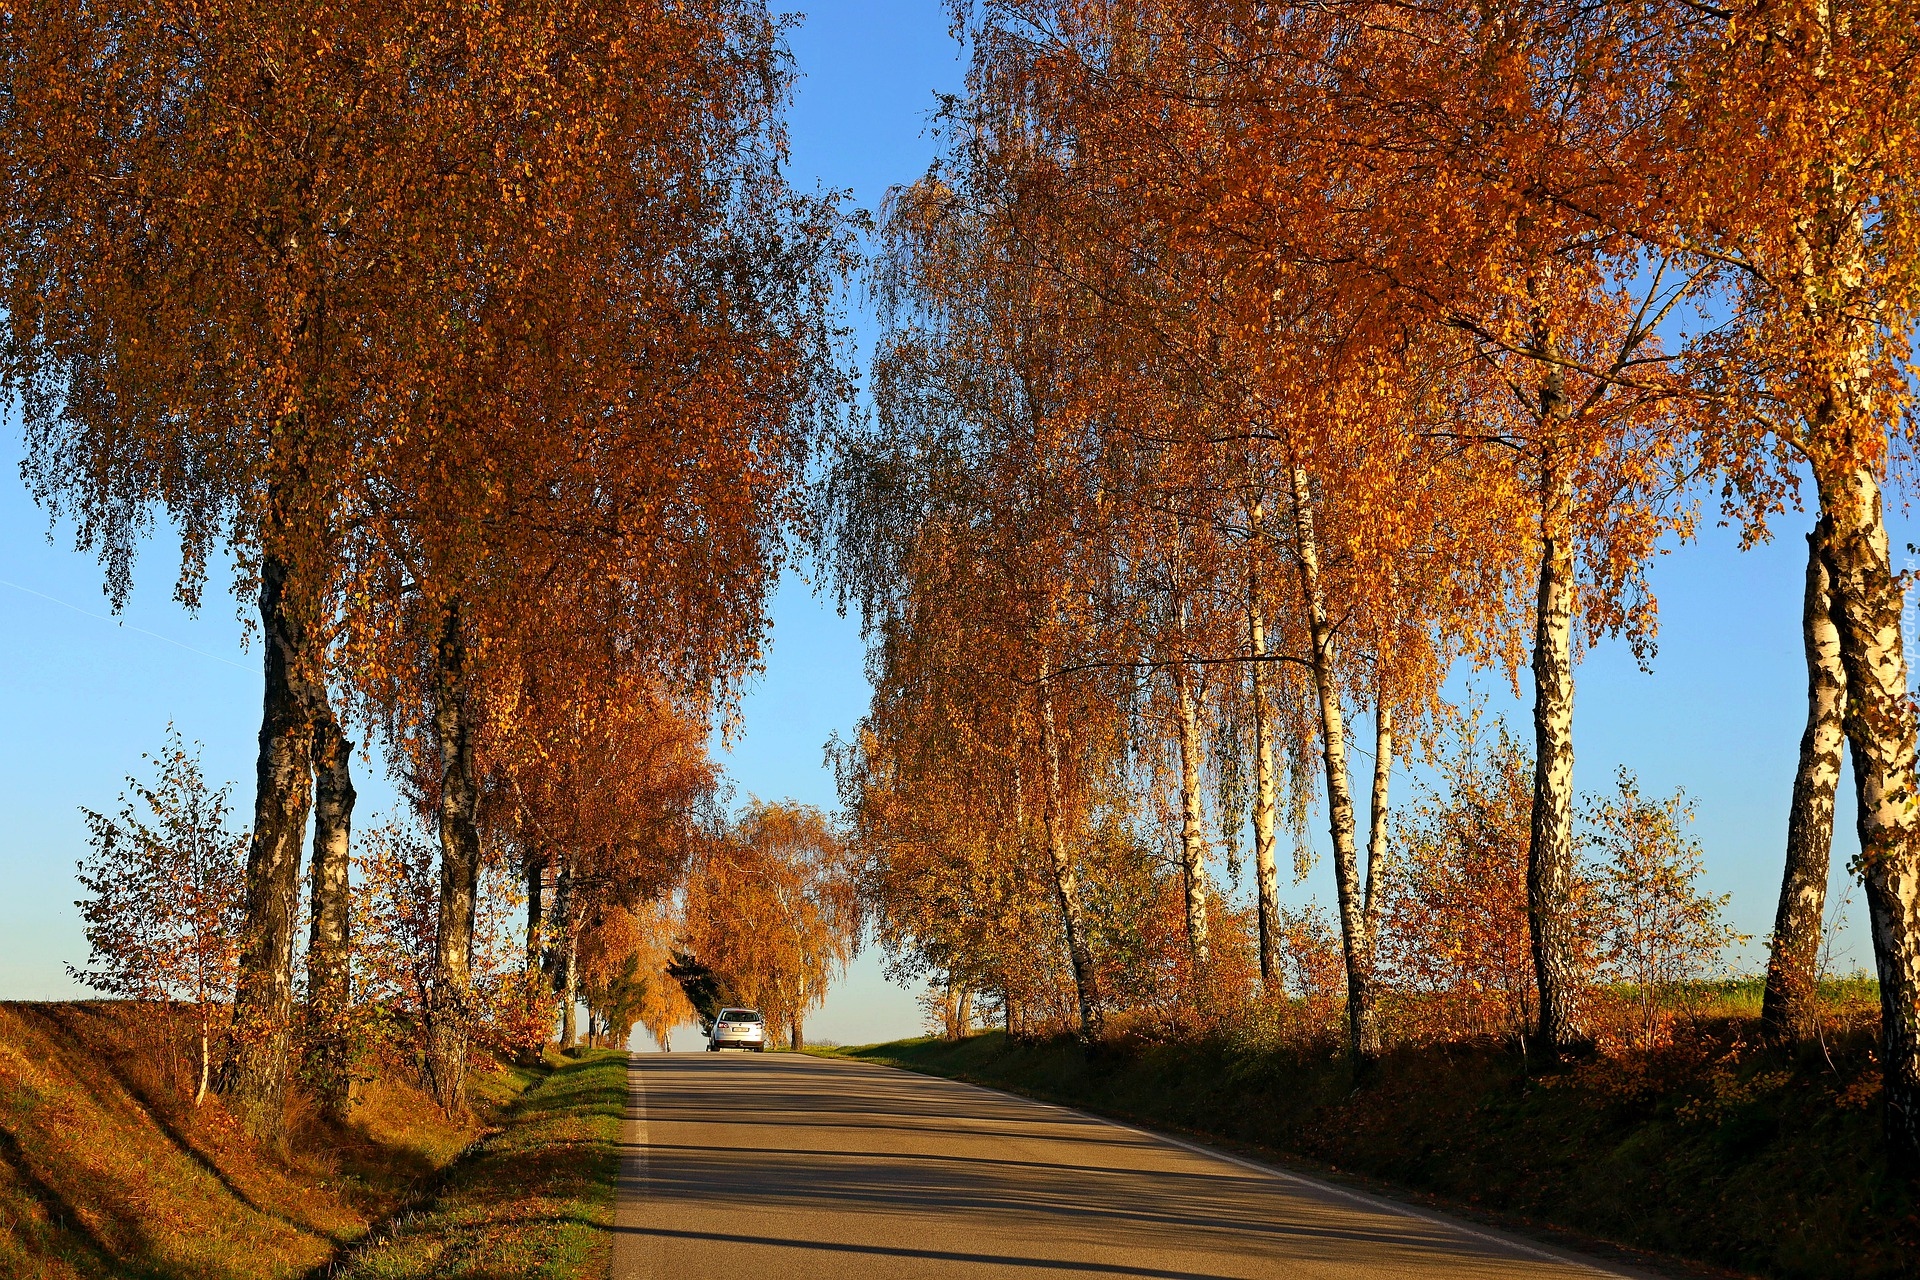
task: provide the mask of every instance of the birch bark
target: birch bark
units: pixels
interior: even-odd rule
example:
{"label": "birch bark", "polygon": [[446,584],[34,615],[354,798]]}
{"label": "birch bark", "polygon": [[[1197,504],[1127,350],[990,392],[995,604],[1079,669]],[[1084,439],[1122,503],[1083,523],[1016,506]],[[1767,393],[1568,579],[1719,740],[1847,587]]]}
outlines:
{"label": "birch bark", "polygon": [[1042,664],[1040,675],[1042,748],[1045,791],[1043,815],[1051,872],[1066,933],[1079,1010],[1082,1037],[1091,1040],[1098,1035],[1101,1021],[1090,951],[1086,941],[1084,920],[1075,871],[1067,851],[1065,838],[1058,739],[1047,663]]}
{"label": "birch bark", "polygon": [[1821,507],[1833,524],[1828,553],[1846,692],[1844,724],[1854,770],[1860,858],[1881,992],[1883,1070],[1890,1137],[1904,1160],[1920,1159],[1920,947],[1920,853],[1914,778],[1916,725],[1901,631],[1902,588],[1890,564],[1880,489],[1873,470],[1857,466],[1820,479]]}
{"label": "birch bark", "polygon": [[[527,851],[522,868],[527,903],[524,964],[523,972],[528,985],[524,998],[532,1005],[541,999],[532,985],[543,971],[545,944],[544,915],[545,871],[552,853],[544,848],[535,848]],[[524,1045],[520,1051],[521,1065],[538,1065],[542,1049],[539,1045]]]}
{"label": "birch bark", "polygon": [[1387,836],[1391,770],[1396,746],[1393,708],[1383,687],[1376,702],[1375,758],[1370,805],[1370,825],[1363,912],[1366,926],[1368,968],[1371,973],[1374,947],[1378,934],[1378,918],[1381,901],[1379,887],[1389,853]]}
{"label": "birch bark", "polygon": [[357,796],[351,777],[352,743],[345,738],[321,691],[322,696],[313,711],[314,826],[310,882],[310,934],[307,958],[309,1011],[311,1024],[310,1061],[322,1110],[336,1120],[345,1120],[350,1106],[351,1080],[343,1019],[351,1001],[350,914],[351,819]]}
{"label": "birch bark", "polygon": [[[1804,446],[1812,462],[1828,536],[1825,557],[1844,682],[1843,726],[1853,767],[1860,870],[1864,884],[1882,1003],[1881,1052],[1888,1132],[1896,1159],[1910,1168],[1920,1164],[1920,837],[1915,780],[1916,723],[1902,635],[1903,580],[1892,569],[1877,465],[1886,450],[1886,429],[1874,414],[1874,352],[1884,299],[1875,298],[1866,217],[1871,204],[1856,187],[1859,156],[1833,155],[1793,228],[1787,255],[1796,275],[1797,295],[1781,302],[1803,334],[1801,356],[1815,376],[1802,378]],[[1824,4],[1817,11],[1809,72],[1826,80],[1833,56],[1834,16]]]}
{"label": "birch bark", "polygon": [[1297,555],[1312,652],[1311,665],[1322,722],[1322,753],[1327,785],[1338,905],[1347,978],[1348,1041],[1350,1053],[1361,1062],[1376,1055],[1380,1047],[1371,964],[1371,948],[1358,865],[1355,822],[1346,751],[1344,713],[1335,676],[1336,644],[1324,595],[1309,481],[1305,468],[1293,468],[1293,501]]}
{"label": "birch bark", "polygon": [[1572,486],[1556,450],[1549,446],[1543,463],[1540,565],[1536,604],[1536,634],[1532,665],[1535,689],[1534,721],[1536,757],[1528,871],[1528,904],[1531,942],[1540,1007],[1539,1038],[1548,1055],[1581,1052],[1592,1043],[1583,1024],[1579,998],[1583,987],[1574,900],[1573,777],[1572,715],[1573,711],[1572,627],[1574,568],[1571,538]]}
{"label": "birch bark", "polygon": [[197,1042],[198,1048],[198,1076],[193,1105],[196,1109],[204,1102],[210,1084],[210,1048],[211,1040],[210,1015],[207,1006],[203,1004],[198,1015]]}
{"label": "birch bark", "polygon": [[577,1044],[579,1035],[578,1026],[579,985],[578,964],[578,943],[576,938],[570,937],[564,946],[561,965],[562,1021],[561,1034],[561,1048],[572,1048]]}
{"label": "birch bark", "polygon": [[448,606],[437,652],[434,721],[442,773],[439,800],[441,871],[429,1061],[434,1097],[450,1112],[464,1109],[464,1080],[471,992],[471,960],[481,854],[478,819],[478,792],[473,768],[471,712],[466,694],[467,656],[461,610],[457,602]]}
{"label": "birch bark", "polygon": [[260,607],[264,657],[263,713],[257,761],[256,805],[246,873],[246,934],[242,944],[235,1000],[233,1051],[223,1069],[221,1086],[238,1118],[257,1136],[277,1140],[283,1132],[293,1026],[293,950],[302,846],[312,794],[310,700],[302,695],[310,662],[308,631],[303,615],[289,595],[289,565],[271,551],[262,557]]}
{"label": "birch bark", "polygon": [[1205,973],[1210,961],[1207,914],[1206,851],[1200,783],[1201,751],[1198,700],[1185,664],[1176,662],[1172,669],[1178,704],[1182,818],[1181,845],[1187,934],[1197,976]]}
{"label": "birch bark", "polygon": [[1816,1034],[1816,983],[1830,861],[1835,802],[1844,743],[1845,680],[1826,557],[1830,528],[1824,518],[1810,535],[1803,610],[1803,639],[1808,675],[1808,715],[1800,746],[1789,817],[1784,871],[1763,996],[1762,1028],[1770,1042],[1788,1044],[1804,1042]]}
{"label": "birch bark", "polygon": [[1252,662],[1251,682],[1255,777],[1253,817],[1256,872],[1259,955],[1263,987],[1271,994],[1278,993],[1281,981],[1277,950],[1278,883],[1274,827],[1275,795],[1269,709],[1267,704],[1265,663],[1266,649],[1264,620],[1258,597],[1257,576],[1249,572],[1249,621]]}
{"label": "birch bark", "polygon": [[561,999],[561,1048],[570,1048],[575,1044],[577,1035],[577,1005],[578,991],[577,949],[578,930],[574,918],[572,859],[563,856],[556,881],[555,910],[557,941],[553,954],[552,974],[555,992]]}

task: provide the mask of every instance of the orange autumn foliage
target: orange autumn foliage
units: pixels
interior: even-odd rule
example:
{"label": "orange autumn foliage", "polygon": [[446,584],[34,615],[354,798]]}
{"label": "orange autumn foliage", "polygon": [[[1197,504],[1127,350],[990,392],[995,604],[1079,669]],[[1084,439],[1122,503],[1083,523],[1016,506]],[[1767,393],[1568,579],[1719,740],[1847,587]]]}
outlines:
{"label": "orange autumn foliage", "polygon": [[802,1043],[804,1018],[819,1005],[858,947],[864,922],[844,841],[822,812],[793,802],[752,802],[729,829],[713,838],[689,871],[682,894],[685,949],[716,976],[731,1001],[758,1009],[767,1019],[769,1040],[785,1031],[796,1049]]}

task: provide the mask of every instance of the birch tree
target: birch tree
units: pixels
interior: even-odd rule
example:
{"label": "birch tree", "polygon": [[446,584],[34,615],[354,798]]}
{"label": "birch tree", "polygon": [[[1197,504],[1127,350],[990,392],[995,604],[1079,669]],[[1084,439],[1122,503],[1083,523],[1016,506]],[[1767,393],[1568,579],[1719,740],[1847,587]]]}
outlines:
{"label": "birch tree", "polygon": [[863,920],[844,842],[821,812],[790,802],[768,804],[755,801],[725,837],[713,843],[691,871],[685,886],[684,921],[689,952],[717,975],[736,1000],[759,1009],[766,1018],[770,1036],[785,1030],[793,1050],[802,1047],[804,1017],[826,997],[828,987],[858,950]]}
{"label": "birch tree", "polygon": [[[196,1079],[190,1089],[192,1105],[199,1106],[207,1094],[233,988],[241,919],[245,832],[234,829],[227,787],[208,787],[197,746],[191,753],[172,726],[161,755],[149,758],[156,774],[150,783],[129,778],[116,815],[84,810],[91,851],[79,864],[79,881],[87,896],[77,903],[91,954],[86,968],[67,967],[71,975],[93,989],[117,998],[186,1010],[191,1019]],[[174,1028],[167,1024],[161,1033],[171,1040]]]}
{"label": "birch tree", "polygon": [[[1920,906],[1916,906],[1915,722],[1900,624],[1902,589],[1889,557],[1883,490],[1911,420],[1912,386],[1901,369],[1913,325],[1917,263],[1914,153],[1916,35],[1911,13],[1892,3],[1758,3],[1718,13],[1685,44],[1674,86],[1674,146],[1698,158],[1665,221],[1649,231],[1725,269],[1735,321],[1696,344],[1710,388],[1733,404],[1716,445],[1746,486],[1746,510],[1764,516],[1796,467],[1811,477],[1820,512],[1808,590],[1809,726],[1803,742],[1770,981],[1772,1029],[1788,1035],[1806,1024],[1812,993],[1807,967],[1819,948],[1820,911],[1811,884],[1820,876],[1835,774],[1831,719],[1838,714],[1854,767],[1861,859],[1879,980],[1890,1136],[1906,1160],[1920,1153]],[[1812,607],[1815,572],[1825,575],[1832,631]]]}

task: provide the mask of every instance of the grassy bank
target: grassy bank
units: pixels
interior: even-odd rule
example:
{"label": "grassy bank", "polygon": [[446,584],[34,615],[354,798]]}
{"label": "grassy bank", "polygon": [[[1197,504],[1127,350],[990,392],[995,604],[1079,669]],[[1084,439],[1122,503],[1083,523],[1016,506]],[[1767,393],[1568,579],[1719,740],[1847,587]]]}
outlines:
{"label": "grassy bank", "polygon": [[1335,1057],[1217,1040],[1171,1043],[1126,1036],[1088,1049],[1071,1040],[1013,1043],[996,1031],[959,1041],[913,1040],[832,1053],[972,1081],[1154,1125],[1218,1138],[1423,1193],[1519,1225],[1545,1226],[1747,1272],[1796,1280],[1913,1276],[1920,1237],[1920,1204],[1914,1184],[1889,1171],[1883,1156],[1878,1080],[1869,1038],[1855,1033],[1799,1057],[1758,1049],[1742,1019],[1699,1026],[1683,1045],[1658,1054],[1599,1060],[1548,1076],[1530,1072],[1518,1053],[1493,1044],[1396,1050],[1361,1081]]}
{"label": "grassy bank", "polygon": [[553,1278],[602,1277],[608,1272],[625,1089],[626,1055],[611,1051],[589,1051],[579,1060],[566,1063],[526,1092],[503,1116],[501,1128],[459,1162],[434,1202],[355,1250],[335,1274],[353,1280]]}
{"label": "grassy bank", "polygon": [[263,1150],[211,1097],[197,1109],[189,1105],[193,1062],[174,1026],[136,1008],[110,1002],[0,1003],[0,1275],[67,1280],[119,1277],[221,1279],[303,1276],[337,1256],[438,1177],[512,1099],[546,1073],[538,1069],[476,1072],[473,1082],[477,1116],[469,1123],[450,1123],[425,1096],[402,1082],[377,1079],[364,1087],[351,1123],[337,1127],[295,1107],[286,1150]]}

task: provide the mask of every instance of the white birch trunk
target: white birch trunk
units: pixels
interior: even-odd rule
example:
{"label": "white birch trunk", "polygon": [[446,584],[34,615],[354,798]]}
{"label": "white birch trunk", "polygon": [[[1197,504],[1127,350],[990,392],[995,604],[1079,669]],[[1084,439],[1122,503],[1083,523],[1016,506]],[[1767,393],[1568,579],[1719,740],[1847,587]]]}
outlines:
{"label": "white birch trunk", "polygon": [[1383,687],[1376,703],[1375,744],[1375,760],[1371,793],[1368,859],[1366,871],[1364,913],[1368,943],[1368,961],[1371,968],[1373,946],[1378,934],[1378,919],[1381,902],[1380,887],[1388,854],[1387,826],[1389,815],[1390,779],[1395,747],[1394,712]]}
{"label": "white birch trunk", "polygon": [[198,1079],[192,1105],[197,1108],[203,1103],[209,1088],[211,1071],[210,1056],[210,1035],[208,1007],[204,1001],[199,1005],[198,1039]]}
{"label": "white birch trunk", "polygon": [[1185,898],[1186,927],[1197,978],[1204,974],[1210,962],[1207,914],[1206,851],[1200,784],[1201,751],[1197,699],[1184,663],[1176,663],[1172,670],[1178,701],[1182,820],[1181,853]]}
{"label": "white birch trunk", "polygon": [[1347,978],[1348,1046],[1355,1059],[1363,1061],[1378,1054],[1379,1042],[1371,968],[1371,941],[1368,931],[1358,865],[1354,812],[1348,771],[1344,713],[1335,676],[1337,653],[1322,584],[1309,480],[1304,468],[1293,469],[1293,497],[1298,561],[1312,649],[1312,671],[1322,724],[1322,753],[1327,785],[1338,905]]}
{"label": "white birch trunk", "polygon": [[571,930],[566,938],[562,961],[561,985],[562,989],[562,1015],[561,1048],[573,1048],[578,1042],[578,1014],[579,992],[578,967],[578,938]]}
{"label": "white birch trunk", "polygon": [[1903,1160],[1920,1159],[1920,851],[1915,788],[1916,723],[1901,632],[1902,588],[1891,566],[1879,483],[1870,468],[1854,468],[1820,482],[1821,500],[1833,530],[1829,557],[1847,696],[1844,723],[1853,761],[1860,854],[1882,1003],[1882,1061],[1890,1136]]}
{"label": "white birch trunk", "polygon": [[1574,566],[1571,541],[1571,484],[1550,449],[1542,477],[1541,554],[1536,605],[1536,633],[1532,665],[1535,690],[1534,720],[1536,761],[1528,873],[1529,924],[1539,1002],[1539,1039],[1549,1056],[1582,1051],[1592,1043],[1584,1025],[1579,1001],[1586,977],[1579,969],[1579,945],[1573,900],[1575,857],[1573,834],[1573,750],[1571,732],[1573,705],[1572,624]]}
{"label": "white birch trunk", "polygon": [[[1920,1165],[1920,846],[1920,803],[1915,784],[1916,724],[1902,634],[1903,583],[1891,566],[1876,455],[1886,442],[1884,426],[1874,413],[1874,327],[1865,215],[1870,203],[1860,198],[1847,168],[1834,164],[1806,204],[1795,231],[1799,296],[1788,303],[1807,332],[1818,380],[1803,413],[1823,514],[1831,534],[1825,557],[1845,683],[1843,723],[1853,765],[1860,858],[1880,988],[1882,1016],[1881,1054],[1888,1130],[1896,1162],[1910,1169]],[[1831,13],[1822,5],[1812,57],[1823,76],[1832,52]]]}
{"label": "white birch trunk", "polygon": [[1044,823],[1051,872],[1067,938],[1070,962],[1073,970],[1082,1036],[1090,1040],[1098,1035],[1100,1024],[1097,992],[1074,868],[1065,841],[1059,746],[1047,664],[1043,663],[1040,672],[1042,748],[1045,783]]}
{"label": "white birch trunk", "polygon": [[1816,992],[1836,799],[1844,744],[1845,676],[1838,628],[1835,624],[1826,555],[1830,527],[1824,518],[1808,537],[1809,551],[1803,607],[1803,642],[1808,675],[1808,715],[1800,746],[1789,817],[1785,863],[1763,997],[1762,1026],[1769,1041],[1786,1044],[1806,1042],[1817,1034]]}
{"label": "white birch trunk", "polygon": [[1271,994],[1278,994],[1281,982],[1277,936],[1278,890],[1275,830],[1275,795],[1270,716],[1266,693],[1266,646],[1264,620],[1258,598],[1257,579],[1249,573],[1249,619],[1251,651],[1253,656],[1251,685],[1255,778],[1253,817],[1260,964],[1263,986]]}
{"label": "white birch trunk", "polygon": [[572,1048],[577,1041],[577,943],[578,933],[571,856],[562,851],[556,876],[553,930],[555,941],[551,951],[550,972],[554,991],[561,999],[560,1048]]}

